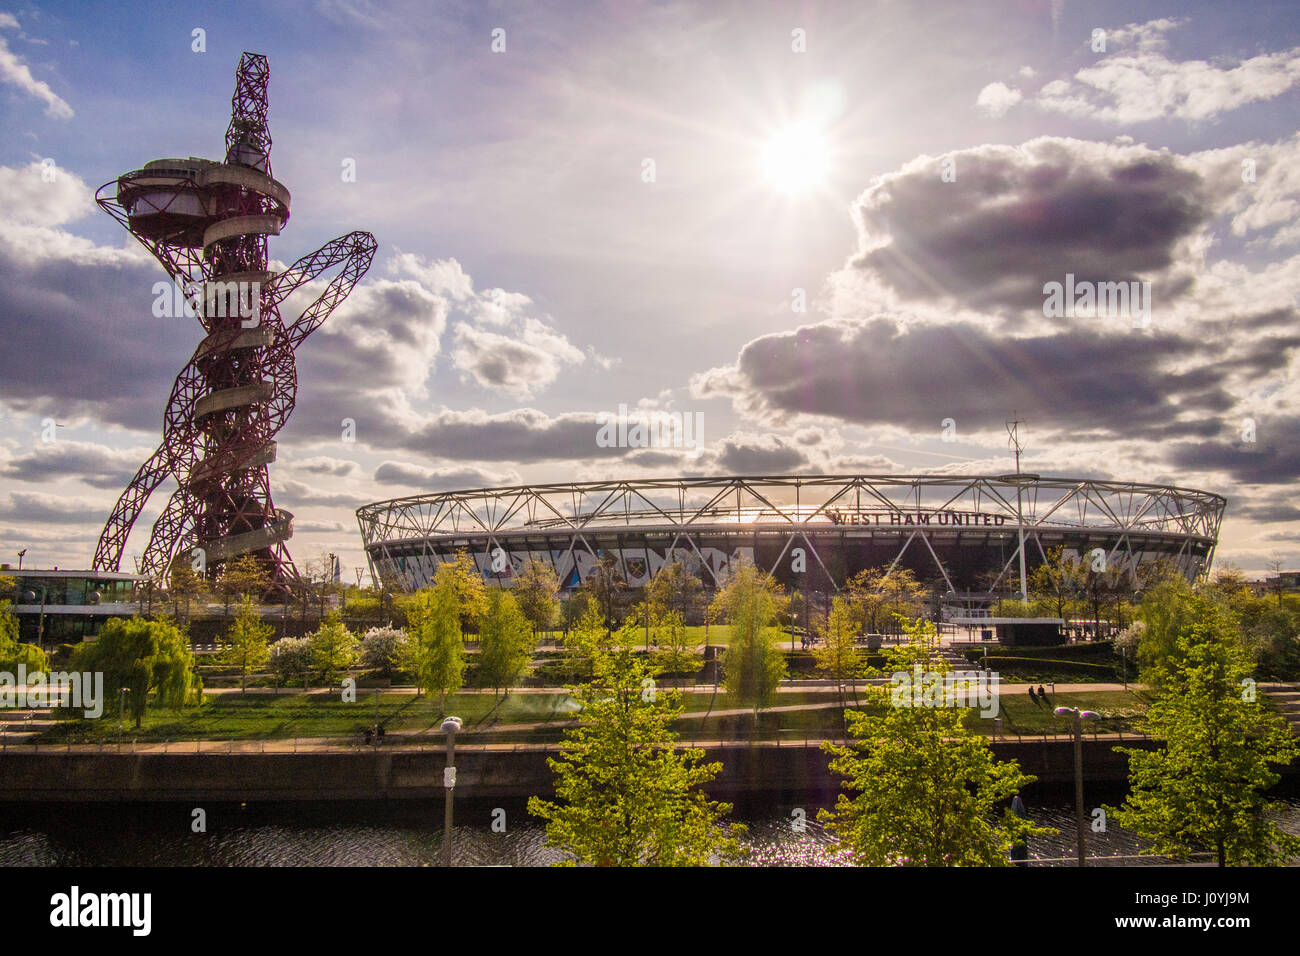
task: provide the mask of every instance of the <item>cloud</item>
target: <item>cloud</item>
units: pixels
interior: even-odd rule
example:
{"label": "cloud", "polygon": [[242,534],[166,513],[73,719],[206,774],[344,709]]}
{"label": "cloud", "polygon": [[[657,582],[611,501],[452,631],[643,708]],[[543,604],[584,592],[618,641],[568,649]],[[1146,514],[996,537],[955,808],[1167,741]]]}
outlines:
{"label": "cloud", "polygon": [[581,364],[586,357],[564,337],[533,318],[524,320],[522,334],[504,335],[478,329],[463,323],[456,327],[452,364],[481,387],[498,389],[516,398],[527,398],[556,381],[564,364]]}
{"label": "cloud", "polygon": [[450,466],[433,468],[397,461],[385,461],[375,471],[374,480],[382,484],[394,484],[411,486],[430,491],[472,488],[490,486],[509,486],[519,482],[519,475],[511,470],[492,472],[465,466]]}
{"label": "cloud", "polygon": [[0,83],[6,83],[46,103],[46,115],[63,120],[71,119],[74,115],[74,111],[67,102],[57,95],[44,81],[36,80],[27,65],[8,49],[7,42],[0,37]]}
{"label": "cloud", "polygon": [[1076,72],[1071,80],[1059,79],[1043,86],[1034,101],[1040,108],[1076,117],[1126,125],[1164,118],[1205,121],[1248,104],[1273,99],[1292,89],[1300,80],[1300,48],[1255,56],[1228,67],[1201,60],[1173,61],[1162,52],[1166,44],[1165,34],[1177,24],[1175,20],[1166,19],[1131,25],[1107,34],[1108,50],[1113,47],[1120,50]]}
{"label": "cloud", "polygon": [[1013,408],[1035,421],[1039,433],[1066,442],[1073,432],[1089,431],[1107,439],[1165,440],[1199,438],[1220,433],[1237,400],[1228,387],[1239,373],[1253,379],[1286,368],[1289,351],[1300,345],[1300,332],[1290,331],[1236,351],[1192,337],[1169,334],[1109,334],[1080,330],[1022,337],[1009,337],[969,323],[940,324],[884,314],[864,320],[832,321],[755,339],[743,348],[735,365],[711,370],[694,378],[691,389],[698,398],[729,397],[740,413],[778,421],[801,415],[823,416],[855,424],[897,427],[918,436],[937,436],[941,418],[952,416],[963,434],[999,428],[1008,411]]}
{"label": "cloud", "polygon": [[73,478],[93,487],[112,490],[123,487],[135,473],[141,463],[151,452],[147,449],[116,450],[98,444],[65,440],[57,440],[40,446],[32,453],[10,460],[1,473],[7,478],[27,482],[50,482],[65,478]]}
{"label": "cloud", "polygon": [[1023,95],[1019,90],[1011,88],[999,81],[986,85],[977,96],[976,106],[994,118],[1001,117],[1012,107],[1021,101]]}
{"label": "cloud", "polygon": [[355,461],[322,456],[299,459],[294,462],[294,468],[311,474],[338,477],[348,477],[360,473],[360,465]]}
{"label": "cloud", "polygon": [[102,505],[91,500],[49,494],[18,492],[12,492],[5,498],[0,498],[0,520],[56,524],[101,524],[106,516]]}
{"label": "cloud", "polygon": [[745,475],[784,474],[809,469],[809,460],[803,452],[783,439],[774,435],[755,436],[740,434],[729,437],[718,444],[719,448],[708,457],[726,474]]}
{"label": "cloud", "polygon": [[1042,313],[1043,285],[1072,273],[1080,281],[1151,281],[1164,305],[1189,289],[1193,242],[1201,241],[1207,224],[1241,182],[1208,182],[1180,156],[1150,148],[1046,137],[1016,147],[987,145],[945,154],[955,164],[956,182],[940,181],[937,160],[923,155],[895,172],[876,177],[854,203],[860,249],[836,281],[849,281],[848,296],[863,299],[854,278],[874,285],[886,298],[949,304],[968,310]]}

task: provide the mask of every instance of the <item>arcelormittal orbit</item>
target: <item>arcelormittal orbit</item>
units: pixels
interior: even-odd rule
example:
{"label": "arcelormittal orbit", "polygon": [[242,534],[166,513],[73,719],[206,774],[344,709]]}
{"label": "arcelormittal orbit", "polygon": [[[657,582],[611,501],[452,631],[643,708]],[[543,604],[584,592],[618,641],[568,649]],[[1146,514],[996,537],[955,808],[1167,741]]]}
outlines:
{"label": "arcelormittal orbit", "polygon": [[[292,514],[273,505],[267,466],[276,459],[276,436],[294,407],[297,387],[295,349],[326,319],[370,267],[377,245],[371,233],[356,231],[332,241],[277,275],[268,270],[268,237],[278,235],[289,218],[290,192],[271,176],[268,118],[268,63],[265,56],[245,53],[239,63],[223,162],[194,158],[156,160],[99,188],[97,203],[129,230],[161,262],[207,333],[174,383],[165,413],[162,441],[120,497],[100,536],[93,568],[117,571],[131,529],[152,492],[169,476],[179,485],[153,527],[138,570],[151,576],[166,576],[182,554],[211,577],[230,559],[250,553],[266,564],[275,590],[291,589],[299,579],[285,544],[292,533]],[[323,292],[292,322],[282,322],[279,307],[295,290],[332,273]]]}

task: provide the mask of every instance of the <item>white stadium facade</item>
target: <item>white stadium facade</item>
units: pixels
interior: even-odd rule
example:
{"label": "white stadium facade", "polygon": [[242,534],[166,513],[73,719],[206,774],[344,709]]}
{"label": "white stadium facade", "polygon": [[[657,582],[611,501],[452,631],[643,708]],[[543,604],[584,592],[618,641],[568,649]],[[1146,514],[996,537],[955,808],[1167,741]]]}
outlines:
{"label": "white stadium facade", "polygon": [[438,564],[468,552],[486,582],[508,587],[531,558],[553,567],[564,589],[575,589],[608,553],[630,586],[643,586],[665,565],[679,559],[711,589],[723,585],[738,562],[752,562],[788,586],[805,592],[834,593],[861,569],[905,567],[948,599],[968,604],[1019,590],[1021,541],[1030,572],[1057,546],[1071,561],[1092,560],[1103,550],[1107,569],[1134,582],[1140,566],[1165,558],[1191,581],[1209,572],[1227,499],[1213,493],[1161,485],[1014,474],[1001,476],[893,475],[664,478],[530,485],[417,495],[365,505],[356,511],[374,582],[386,589],[409,591],[430,584]]}

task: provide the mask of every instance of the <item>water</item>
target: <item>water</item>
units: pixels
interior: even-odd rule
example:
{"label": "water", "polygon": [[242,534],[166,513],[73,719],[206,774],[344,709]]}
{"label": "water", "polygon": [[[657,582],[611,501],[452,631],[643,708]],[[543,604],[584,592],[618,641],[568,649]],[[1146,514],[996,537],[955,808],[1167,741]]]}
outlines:
{"label": "water", "polygon": [[[0,804],[0,866],[439,866],[442,857],[441,800],[429,802],[346,803],[212,804],[207,807],[207,834],[191,832],[191,806],[175,804],[45,805]],[[458,865],[544,866],[561,860],[562,854],[544,845],[544,826],[527,816],[523,803],[505,804],[505,833],[492,832],[492,805],[457,804],[458,824],[454,830],[454,862]],[[734,818],[750,828],[742,842],[750,849],[750,866],[838,866],[848,861],[816,819],[816,807],[806,807],[806,832],[794,832],[790,807],[754,807]],[[1030,857],[1054,866],[1073,865],[1075,813],[1069,801],[1055,797],[1029,807],[1033,822],[1058,828],[1059,835],[1035,838]],[[1089,860],[1097,865],[1146,865],[1154,861],[1104,859],[1138,854],[1142,843],[1112,822],[1104,833],[1088,833]],[[1300,797],[1289,796],[1280,823],[1288,832],[1300,834]],[[1121,794],[1099,802],[1119,803]]]}

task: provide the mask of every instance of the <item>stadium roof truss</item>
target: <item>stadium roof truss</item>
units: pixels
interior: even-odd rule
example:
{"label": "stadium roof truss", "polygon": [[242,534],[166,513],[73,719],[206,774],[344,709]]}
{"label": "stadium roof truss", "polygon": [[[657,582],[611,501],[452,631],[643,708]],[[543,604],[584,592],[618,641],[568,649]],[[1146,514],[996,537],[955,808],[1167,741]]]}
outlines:
{"label": "stadium roof truss", "polygon": [[[506,550],[531,536],[567,536],[569,552],[581,548],[594,554],[629,532],[671,540],[669,548],[686,547],[700,553],[700,535],[751,531],[756,537],[784,536],[777,565],[792,547],[805,547],[835,590],[840,586],[813,544],[816,537],[838,530],[849,536],[886,535],[900,541],[891,569],[919,539],[951,590],[956,590],[930,539],[995,533],[1015,532],[1016,547],[989,590],[994,592],[1019,558],[1019,530],[1023,522],[1026,554],[1042,557],[1064,533],[1096,532],[1113,539],[1106,560],[1132,552],[1133,538],[1181,543],[1175,555],[1203,554],[1202,574],[1209,569],[1227,499],[1216,494],[1162,485],[1012,474],[1000,476],[798,476],[665,478],[528,485],[419,495],[370,504],[356,510],[363,541],[372,564],[399,546],[405,554],[418,545],[422,554],[433,555],[472,538]],[[979,516],[972,528],[955,516]]]}

